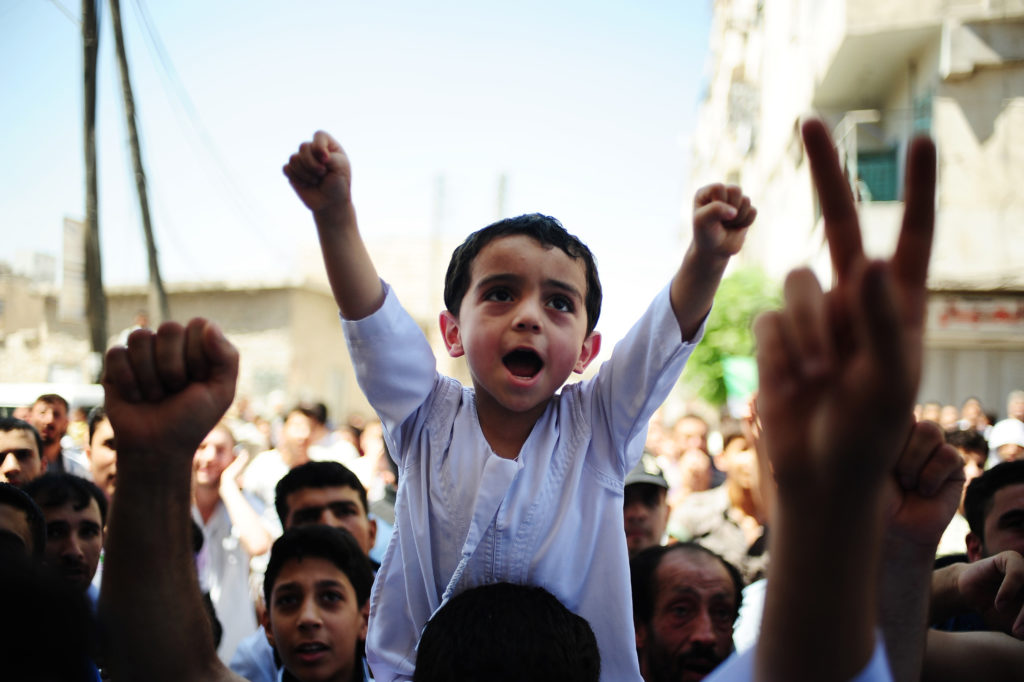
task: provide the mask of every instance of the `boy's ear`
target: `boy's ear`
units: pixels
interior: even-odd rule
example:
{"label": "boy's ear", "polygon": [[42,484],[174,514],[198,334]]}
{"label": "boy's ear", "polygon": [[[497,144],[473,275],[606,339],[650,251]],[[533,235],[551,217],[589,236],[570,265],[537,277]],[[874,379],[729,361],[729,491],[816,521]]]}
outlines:
{"label": "boy's ear", "polygon": [[263,609],[261,617],[261,624],[264,628],[267,641],[272,648],[275,648],[275,642],[270,623],[269,608],[268,606],[267,608]]}
{"label": "boy's ear", "polygon": [[589,334],[584,341],[578,359],[572,371],[576,373],[582,373],[590,363],[599,353],[601,345],[601,336],[599,332],[595,331]]}
{"label": "boy's ear", "polygon": [[441,333],[448,352],[451,357],[456,358],[464,355],[464,350],[462,344],[458,320],[450,311],[445,310],[440,313],[439,322]]}

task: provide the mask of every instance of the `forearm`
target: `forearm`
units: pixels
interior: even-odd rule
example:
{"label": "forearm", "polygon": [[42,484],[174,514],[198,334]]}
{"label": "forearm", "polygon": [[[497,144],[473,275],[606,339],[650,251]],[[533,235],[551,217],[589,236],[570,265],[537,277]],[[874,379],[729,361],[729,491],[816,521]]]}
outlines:
{"label": "forearm", "polygon": [[[824,502],[820,505],[787,505],[784,490],[774,516],[769,584],[757,653],[757,667],[762,681],[805,679],[828,680],[848,680],[864,668],[874,651],[877,595],[877,567],[882,524],[880,506],[874,502],[848,505]],[[792,655],[792,642],[815,642],[798,656]]]}
{"label": "forearm", "polygon": [[358,229],[354,207],[349,201],[342,209],[314,213],[322,253],[330,286],[343,318],[351,320],[364,318],[376,311],[383,303],[384,293],[380,280]]}
{"label": "forearm", "polygon": [[106,657],[115,680],[206,680],[233,679],[217,658],[208,618],[202,604],[192,553],[190,518],[190,494],[191,472],[185,466],[169,471],[167,467],[133,466],[131,460],[139,454],[119,451],[118,498],[111,508],[100,610],[105,636]]}
{"label": "forearm", "polygon": [[1017,682],[1024,667],[1024,643],[1000,632],[946,632],[930,629],[927,633],[927,647],[920,679],[929,682],[958,682],[971,679],[989,682]]}
{"label": "forearm", "polygon": [[926,639],[929,598],[929,580],[934,560],[935,545],[923,547],[897,538],[886,538],[879,585],[879,623],[883,633],[894,681],[916,681],[920,679]]}
{"label": "forearm", "polygon": [[269,551],[272,541],[271,535],[264,526],[259,516],[245,497],[240,489],[232,481],[222,485],[220,489],[220,497],[227,511],[242,546],[250,556],[258,556]]}
{"label": "forearm", "polygon": [[712,307],[713,300],[729,260],[726,256],[700,256],[692,244],[684,256],[682,264],[672,280],[670,295],[671,304],[679,326],[683,342],[692,339]]}
{"label": "forearm", "polygon": [[930,585],[928,620],[933,624],[942,622],[954,616],[971,610],[971,606],[966,603],[961,594],[958,585],[958,578],[963,569],[967,567],[967,563],[955,563],[933,571],[931,576]]}

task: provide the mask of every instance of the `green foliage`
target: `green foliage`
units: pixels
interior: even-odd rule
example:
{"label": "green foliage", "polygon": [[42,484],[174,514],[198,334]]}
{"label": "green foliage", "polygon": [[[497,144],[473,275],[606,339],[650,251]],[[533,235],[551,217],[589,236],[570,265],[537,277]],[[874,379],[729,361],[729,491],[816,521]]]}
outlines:
{"label": "green foliage", "polygon": [[694,351],[682,375],[681,382],[699,397],[717,408],[726,403],[727,396],[723,364],[725,358],[736,356],[753,356],[756,343],[750,326],[757,314],[763,311],[779,307],[781,303],[781,290],[779,284],[771,279],[758,268],[737,269],[722,281],[715,297],[714,305],[707,322],[704,338]]}

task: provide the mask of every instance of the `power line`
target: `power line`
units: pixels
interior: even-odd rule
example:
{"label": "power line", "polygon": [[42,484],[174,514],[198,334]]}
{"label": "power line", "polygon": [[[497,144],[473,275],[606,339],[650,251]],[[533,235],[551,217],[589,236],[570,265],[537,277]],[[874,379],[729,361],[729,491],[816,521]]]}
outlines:
{"label": "power line", "polygon": [[76,16],[58,0],[48,0],[80,29],[81,27],[81,20]]}
{"label": "power line", "polygon": [[245,235],[250,237],[255,234],[271,252],[276,252],[279,247],[264,233],[262,219],[249,208],[254,203],[239,185],[223,160],[201,118],[186,88],[182,82],[147,10],[144,0],[134,0],[141,22],[148,38],[148,44],[156,56],[166,83],[184,112],[200,144],[211,159],[228,189],[228,193],[253,231]]}

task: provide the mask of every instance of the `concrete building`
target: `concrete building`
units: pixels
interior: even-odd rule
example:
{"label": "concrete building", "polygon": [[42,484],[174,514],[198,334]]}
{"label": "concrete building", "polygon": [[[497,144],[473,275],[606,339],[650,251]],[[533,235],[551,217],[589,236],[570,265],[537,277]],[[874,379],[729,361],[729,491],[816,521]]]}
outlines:
{"label": "concrete building", "polygon": [[795,265],[811,265],[825,283],[831,279],[821,222],[799,136],[799,119],[810,112],[829,123],[859,205],[866,250],[874,256],[891,253],[900,223],[904,156],[910,140],[919,132],[929,133],[938,144],[937,228],[930,275],[925,365],[920,398],[956,404],[973,394],[990,410],[1002,412],[1008,391],[1024,387],[1024,172],[1024,0],[911,0],[896,3],[878,0],[716,0],[714,6],[707,90],[693,138],[693,186],[721,180],[740,183],[759,207],[759,217],[742,258],[780,279]]}

